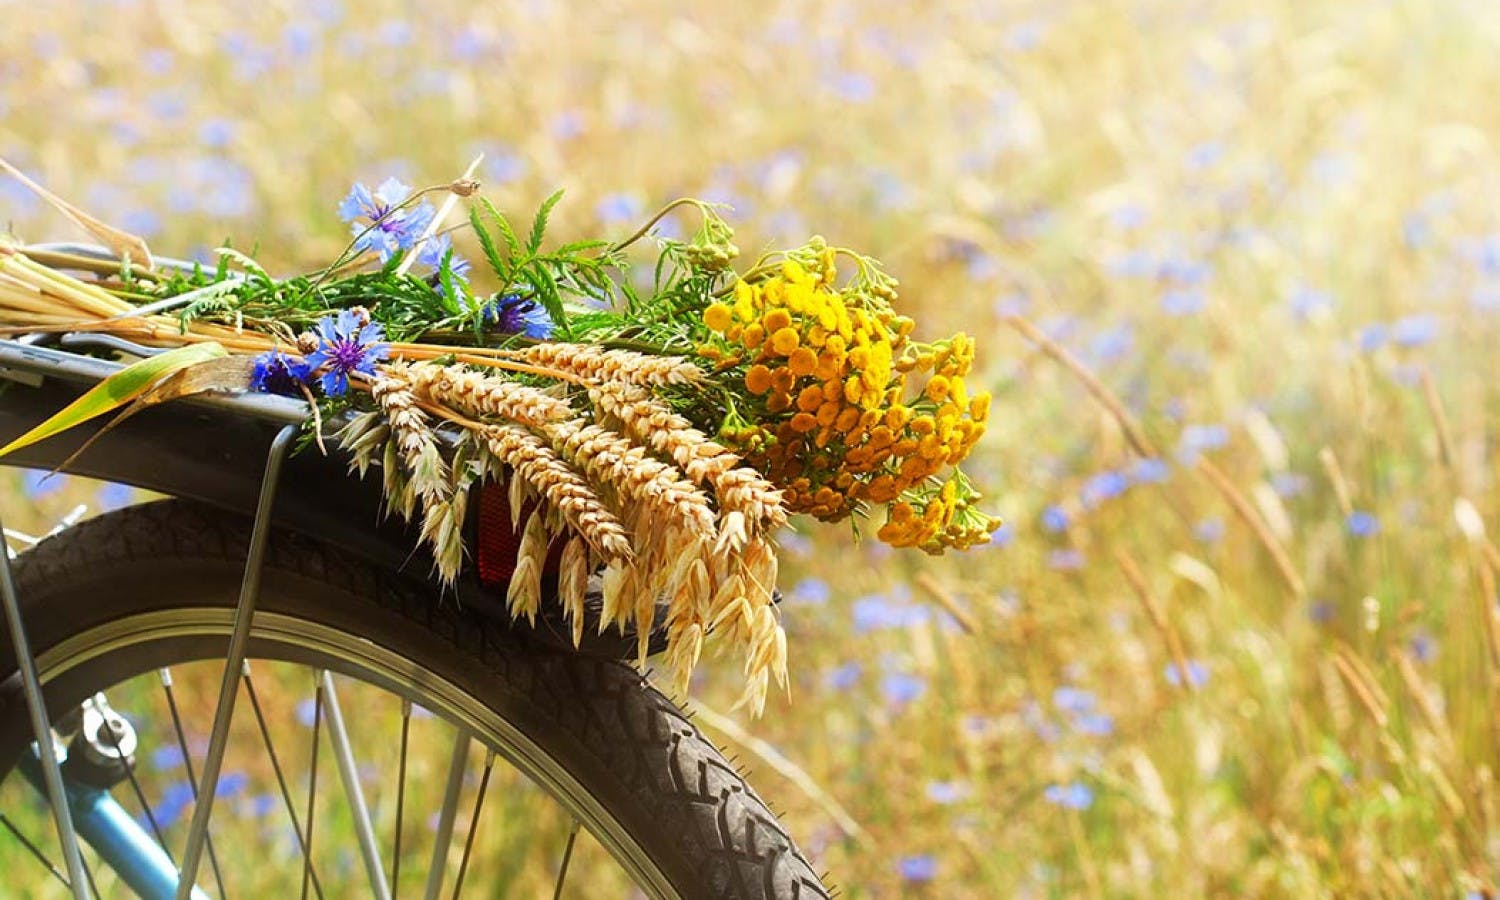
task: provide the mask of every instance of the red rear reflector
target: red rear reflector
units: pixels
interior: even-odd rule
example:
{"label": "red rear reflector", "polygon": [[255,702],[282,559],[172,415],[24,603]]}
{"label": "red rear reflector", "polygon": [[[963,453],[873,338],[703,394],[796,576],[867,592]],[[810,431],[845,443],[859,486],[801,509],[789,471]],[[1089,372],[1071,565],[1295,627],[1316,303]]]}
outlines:
{"label": "red rear reflector", "polygon": [[[479,509],[477,527],[476,555],[479,578],[482,584],[492,587],[507,587],[515,569],[522,535],[513,528],[506,485],[492,482],[479,489]],[[555,573],[559,564],[563,540],[555,538],[549,546],[543,569],[546,574]],[[523,528],[535,505],[529,502],[522,512],[520,521]]]}
{"label": "red rear reflector", "polygon": [[492,484],[478,490],[479,500],[477,562],[480,582],[488,586],[507,586],[514,571],[521,537],[513,528],[506,492],[500,484]]}

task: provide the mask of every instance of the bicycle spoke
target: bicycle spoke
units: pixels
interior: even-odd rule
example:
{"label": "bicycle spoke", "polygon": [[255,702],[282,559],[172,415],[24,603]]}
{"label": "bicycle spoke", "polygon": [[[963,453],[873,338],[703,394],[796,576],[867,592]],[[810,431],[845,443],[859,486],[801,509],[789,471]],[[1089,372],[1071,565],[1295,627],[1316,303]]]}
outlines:
{"label": "bicycle spoke", "polygon": [[471,738],[469,732],[459,726],[456,734],[448,771],[443,806],[440,812],[435,844],[425,891],[425,900],[436,900],[441,891],[457,806],[467,759],[467,753]]}
{"label": "bicycle spoke", "polygon": [[580,828],[580,821],[573,819],[566,843],[552,900],[560,900],[574,847]]}
{"label": "bicycle spoke", "polygon": [[315,798],[316,794],[318,749],[323,697],[323,687],[320,681],[316,687],[315,696],[314,719],[312,729],[312,743],[309,785],[306,839],[304,844],[305,861],[301,897],[306,900],[312,867],[312,852],[315,815]]}
{"label": "bicycle spoke", "polygon": [[[246,659],[242,671],[242,680],[282,797],[285,808],[292,824],[297,843],[304,856],[306,865],[311,866],[311,857],[304,840],[301,824],[295,811],[295,805],[283,773],[253,682],[251,674],[250,662]],[[311,882],[313,891],[319,900],[323,900],[323,895],[318,877],[314,868],[311,872]]]}
{"label": "bicycle spoke", "polygon": [[390,895],[363,792],[359,782],[358,773],[331,673],[323,669],[320,678],[328,706],[328,726],[336,763],[349,805],[357,838],[373,895],[379,900],[389,900]]}
{"label": "bicycle spoke", "polygon": [[398,787],[393,854],[393,867],[391,881],[391,893],[394,900],[398,892],[401,855],[402,826],[404,807],[404,789],[405,785],[410,723],[412,711],[412,701],[402,697],[402,723],[400,745],[400,757],[398,767]]}
{"label": "bicycle spoke", "polygon": [[20,831],[18,827],[9,820],[4,814],[0,812],[0,823],[43,865],[66,887],[71,887],[65,875],[43,854],[41,850]]}
{"label": "bicycle spoke", "polygon": [[141,807],[145,817],[156,840],[171,861],[175,862],[155,815],[146,797],[132,766],[125,759],[118,736],[106,716],[100,731],[107,735],[120,764],[125,770],[128,781]]}
{"label": "bicycle spoke", "polygon": [[[198,799],[198,783],[175,698],[170,670],[164,667],[158,671],[170,713],[179,749],[181,753],[195,805]],[[227,897],[221,873],[211,835],[206,835],[206,846],[212,871],[221,897]],[[166,842],[158,830],[156,839],[171,860],[172,856]],[[149,807],[146,807],[148,819],[156,831],[154,818],[151,813]],[[131,780],[134,785],[135,779],[132,773]]]}
{"label": "bicycle spoke", "polygon": [[458,900],[466,873],[477,830],[477,825],[487,789],[495,757],[494,751],[487,751],[485,764],[468,831],[453,894],[454,900]]}

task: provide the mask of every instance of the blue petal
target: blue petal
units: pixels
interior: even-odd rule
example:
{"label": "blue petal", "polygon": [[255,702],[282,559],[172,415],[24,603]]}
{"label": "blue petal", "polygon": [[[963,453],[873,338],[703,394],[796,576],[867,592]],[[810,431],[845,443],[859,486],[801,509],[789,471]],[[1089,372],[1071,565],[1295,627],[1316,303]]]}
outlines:
{"label": "blue petal", "polygon": [[335,398],[342,396],[348,389],[348,379],[344,373],[335,369],[327,372],[321,377],[321,386],[326,396]]}
{"label": "blue petal", "polygon": [[306,364],[311,369],[317,369],[328,363],[332,358],[330,353],[323,347],[319,347],[306,357]]}
{"label": "blue petal", "polygon": [[359,331],[361,326],[357,315],[350,309],[339,310],[337,322],[337,332],[340,337],[351,337]]}
{"label": "blue petal", "polygon": [[355,183],[340,205],[337,211],[342,221],[349,222],[362,216],[368,216],[374,204],[373,199],[367,187],[361,183]]}
{"label": "blue petal", "polygon": [[376,188],[375,197],[387,206],[395,206],[409,197],[412,192],[410,187],[396,178],[392,177],[387,179]]}

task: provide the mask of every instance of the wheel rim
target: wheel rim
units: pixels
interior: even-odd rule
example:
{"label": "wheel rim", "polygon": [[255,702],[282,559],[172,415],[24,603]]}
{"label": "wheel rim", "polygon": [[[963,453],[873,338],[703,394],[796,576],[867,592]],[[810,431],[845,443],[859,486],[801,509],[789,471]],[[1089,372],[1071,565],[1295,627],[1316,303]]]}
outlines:
{"label": "wheel rim", "polygon": [[[476,740],[531,779],[583,825],[650,897],[680,896],[659,867],[587,789],[521,731],[464,689],[376,643],[315,621],[278,612],[261,611],[256,614],[251,633],[253,657],[313,665],[345,674],[417,703],[456,726],[468,730]],[[227,638],[233,624],[233,609],[205,606],[176,608],[134,614],[105,622],[70,636],[36,655],[42,684],[49,685],[91,663],[121,651],[154,645],[165,648],[182,639]],[[112,685],[163,666],[210,658],[208,654],[195,653],[165,661],[153,661],[110,681]]]}

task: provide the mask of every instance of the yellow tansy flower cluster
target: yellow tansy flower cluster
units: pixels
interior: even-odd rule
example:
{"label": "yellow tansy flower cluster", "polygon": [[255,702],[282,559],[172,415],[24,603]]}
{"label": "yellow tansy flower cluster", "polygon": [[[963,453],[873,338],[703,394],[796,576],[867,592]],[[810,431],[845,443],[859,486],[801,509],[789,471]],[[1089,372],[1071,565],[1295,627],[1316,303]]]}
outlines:
{"label": "yellow tansy flower cluster", "polygon": [[726,422],[722,436],[745,451],[749,462],[785,491],[788,509],[829,521],[843,519],[864,505],[888,504],[888,519],[878,536],[887,543],[936,551],[983,541],[998,523],[972,507],[974,491],[958,471],[939,483],[936,476],[965,458],[983,432],[991,404],[988,393],[969,394],[964,380],[973,363],[974,342],[961,333],[945,341],[924,345],[910,339],[915,323],[890,309],[891,281],[870,279],[861,260],[861,274],[842,290],[836,288],[835,252],[817,241],[773,267],[759,267],[735,285],[732,297],[708,306],[702,320],[713,336],[698,352],[742,380],[750,405]]}

